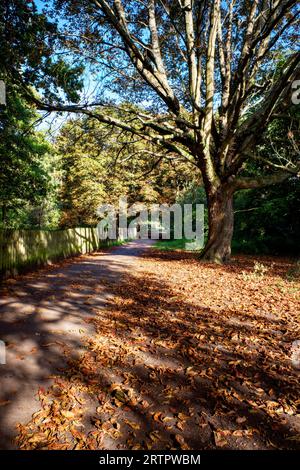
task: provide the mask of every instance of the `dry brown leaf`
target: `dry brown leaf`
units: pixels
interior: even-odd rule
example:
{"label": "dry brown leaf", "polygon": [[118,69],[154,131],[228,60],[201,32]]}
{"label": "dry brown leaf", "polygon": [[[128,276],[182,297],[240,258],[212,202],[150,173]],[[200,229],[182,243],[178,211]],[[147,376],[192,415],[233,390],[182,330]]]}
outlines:
{"label": "dry brown leaf", "polygon": [[0,406],[5,406],[11,403],[11,400],[0,400]]}
{"label": "dry brown leaf", "polygon": [[238,417],[236,420],[237,423],[240,424],[241,424],[247,421],[247,418],[245,417]]}
{"label": "dry brown leaf", "polygon": [[73,419],[75,417],[75,413],[72,411],[65,410],[61,410],[61,412],[62,416],[68,419]]}
{"label": "dry brown leaf", "polygon": [[224,434],[220,432],[216,431],[214,431],[215,446],[216,445],[218,447],[223,447],[227,445],[228,443],[224,437]]}

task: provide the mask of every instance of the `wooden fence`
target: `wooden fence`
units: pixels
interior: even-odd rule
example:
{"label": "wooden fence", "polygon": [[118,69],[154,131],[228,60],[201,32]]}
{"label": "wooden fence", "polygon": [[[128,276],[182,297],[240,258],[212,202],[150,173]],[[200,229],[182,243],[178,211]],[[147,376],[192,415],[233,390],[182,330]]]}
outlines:
{"label": "wooden fence", "polygon": [[0,230],[0,278],[4,278],[15,275],[30,268],[46,264],[69,257],[90,252],[97,250],[100,246],[96,228],[74,228],[70,229],[48,231],[38,230],[20,230],[6,229]]}

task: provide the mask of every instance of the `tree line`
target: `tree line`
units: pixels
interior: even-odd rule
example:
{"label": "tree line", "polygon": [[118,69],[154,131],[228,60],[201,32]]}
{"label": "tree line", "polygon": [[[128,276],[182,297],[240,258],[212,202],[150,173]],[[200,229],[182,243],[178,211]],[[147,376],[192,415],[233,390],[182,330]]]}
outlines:
{"label": "tree line", "polygon": [[[228,0],[224,2],[205,0],[150,0],[146,1],[96,0],[54,1],[42,11],[38,11],[34,3],[21,0],[5,0],[1,6],[1,77],[17,89],[22,98],[40,111],[78,113],[92,127],[97,122],[137,141],[144,142],[145,150],[143,157],[147,168],[160,166],[159,153],[175,164],[175,172],[179,175],[184,165],[192,180],[195,174],[205,190],[208,212],[208,237],[202,257],[211,261],[222,262],[229,260],[234,226],[234,200],[238,191],[260,189],[289,180],[291,189],[299,182],[299,103],[292,99],[294,82],[299,78],[300,54],[297,48],[297,30],[300,12],[298,2],[291,0]],[[84,87],[84,70],[90,70],[101,91],[90,99],[82,92]],[[108,87],[110,93],[102,94]],[[109,163],[104,170],[109,172]]]}

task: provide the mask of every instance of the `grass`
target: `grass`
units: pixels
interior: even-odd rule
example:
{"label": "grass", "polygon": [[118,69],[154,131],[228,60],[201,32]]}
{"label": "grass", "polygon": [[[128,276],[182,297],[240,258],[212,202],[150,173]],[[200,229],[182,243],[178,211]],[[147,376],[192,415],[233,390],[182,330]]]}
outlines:
{"label": "grass", "polygon": [[116,246],[121,246],[133,240],[131,239],[125,239],[123,240],[118,239],[114,240],[105,240],[101,243],[100,248],[106,248]]}
{"label": "grass", "polygon": [[163,240],[159,240],[155,243],[154,247],[155,247],[161,250],[167,250],[171,251],[180,250],[189,251],[186,247],[186,243],[190,243],[191,241],[187,239],[183,238],[184,239]]}

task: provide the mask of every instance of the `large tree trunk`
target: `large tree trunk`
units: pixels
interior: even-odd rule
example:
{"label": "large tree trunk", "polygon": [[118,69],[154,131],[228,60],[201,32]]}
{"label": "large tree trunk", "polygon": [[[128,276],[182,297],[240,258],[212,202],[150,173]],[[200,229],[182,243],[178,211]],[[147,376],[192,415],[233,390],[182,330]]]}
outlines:
{"label": "large tree trunk", "polygon": [[233,233],[234,220],[233,205],[233,192],[221,186],[217,191],[212,192],[208,192],[207,196],[208,202],[208,216],[209,230],[208,239],[201,256],[202,259],[208,261],[221,264],[230,260],[231,252],[231,245]]}

